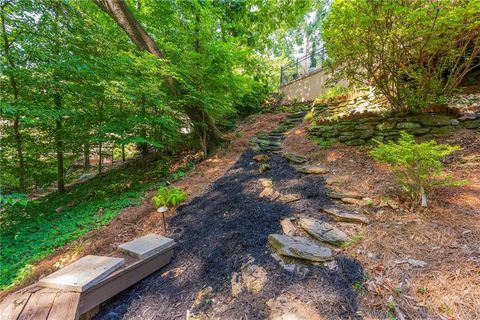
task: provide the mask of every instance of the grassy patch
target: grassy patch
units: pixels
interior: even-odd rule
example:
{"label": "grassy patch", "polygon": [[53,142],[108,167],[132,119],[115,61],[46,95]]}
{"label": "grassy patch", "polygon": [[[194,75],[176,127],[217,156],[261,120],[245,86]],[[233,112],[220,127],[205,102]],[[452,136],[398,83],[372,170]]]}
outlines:
{"label": "grassy patch", "polygon": [[25,208],[16,207],[0,214],[1,235],[0,240],[1,249],[0,256],[0,289],[5,289],[17,283],[28,276],[32,265],[61,247],[78,238],[90,231],[105,225],[119,214],[123,208],[141,203],[144,192],[162,186],[167,179],[175,180],[180,178],[188,168],[183,168],[172,174],[168,173],[169,160],[153,156],[105,173],[91,180],[73,186],[64,194],[53,193],[41,199],[30,202]]}

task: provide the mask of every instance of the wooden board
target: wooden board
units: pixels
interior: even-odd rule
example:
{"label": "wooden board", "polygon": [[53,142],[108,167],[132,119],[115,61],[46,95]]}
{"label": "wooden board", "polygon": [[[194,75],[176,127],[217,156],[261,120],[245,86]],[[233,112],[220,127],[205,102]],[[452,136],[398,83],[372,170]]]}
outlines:
{"label": "wooden board", "polygon": [[173,239],[168,238],[154,234],[149,234],[129,242],[119,245],[118,249],[123,252],[139,259],[144,259],[149,257],[155,254],[169,249],[174,243]]}
{"label": "wooden board", "polygon": [[170,248],[166,251],[136,262],[112,274],[82,294],[79,310],[79,314],[82,315],[122,291],[161,268],[170,262],[173,255],[174,242]]}
{"label": "wooden board", "polygon": [[81,294],[76,292],[62,292],[57,295],[54,301],[47,320],[75,320],[79,318],[78,309]]}
{"label": "wooden board", "polygon": [[58,291],[47,289],[42,289],[32,294],[25,307],[18,319],[19,320],[46,320],[47,318],[54,300],[58,292]]}
{"label": "wooden board", "polygon": [[48,276],[40,280],[36,285],[44,287],[69,290],[77,292],[83,292],[102,280],[125,263],[123,258],[104,257],[100,256],[88,255]]}
{"label": "wooden board", "polygon": [[0,320],[16,320],[22,312],[30,297],[32,292],[20,292],[14,293],[6,297],[0,305]]}

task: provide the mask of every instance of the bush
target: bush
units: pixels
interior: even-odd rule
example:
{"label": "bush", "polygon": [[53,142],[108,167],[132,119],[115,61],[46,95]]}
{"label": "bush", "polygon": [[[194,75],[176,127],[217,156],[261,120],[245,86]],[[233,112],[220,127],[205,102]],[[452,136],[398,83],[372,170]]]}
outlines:
{"label": "bush", "polygon": [[157,208],[163,206],[176,206],[186,200],[187,194],[183,190],[176,188],[160,187],[156,194],[152,199],[153,203]]}
{"label": "bush", "polygon": [[440,160],[445,156],[461,149],[459,146],[453,146],[446,144],[437,144],[434,140],[423,143],[416,143],[415,139],[412,135],[402,132],[399,141],[395,143],[391,141],[387,143],[381,143],[369,153],[376,161],[388,164],[392,166],[394,171],[396,180],[404,192],[412,199],[414,207],[420,204],[423,206],[427,206],[427,195],[430,189],[437,186],[460,185],[464,184],[464,181],[455,181],[449,176],[445,176],[442,172],[443,166]]}
{"label": "bush", "polygon": [[480,54],[480,1],[447,0],[427,1],[409,1],[395,0],[381,1],[359,0],[334,0],[322,32],[326,45],[326,51],[331,65],[339,78],[346,79],[353,85],[372,85],[379,89],[396,109],[418,109],[433,103],[441,103],[444,97],[450,95],[466,75],[477,65],[476,60]]}

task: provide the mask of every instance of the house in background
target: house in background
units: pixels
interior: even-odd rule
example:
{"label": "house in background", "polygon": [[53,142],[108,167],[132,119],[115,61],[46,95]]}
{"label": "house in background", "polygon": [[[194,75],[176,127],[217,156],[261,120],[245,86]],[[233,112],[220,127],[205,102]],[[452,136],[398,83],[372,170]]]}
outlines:
{"label": "house in background", "polygon": [[[283,94],[283,98],[282,102],[286,103],[290,101],[297,101],[301,102],[313,100],[327,91],[328,87],[327,80],[329,79],[326,70],[322,69],[322,65],[325,58],[325,51],[323,47],[312,51],[298,58],[293,62],[281,68],[280,86],[279,91]],[[346,80],[344,85],[347,85]]]}

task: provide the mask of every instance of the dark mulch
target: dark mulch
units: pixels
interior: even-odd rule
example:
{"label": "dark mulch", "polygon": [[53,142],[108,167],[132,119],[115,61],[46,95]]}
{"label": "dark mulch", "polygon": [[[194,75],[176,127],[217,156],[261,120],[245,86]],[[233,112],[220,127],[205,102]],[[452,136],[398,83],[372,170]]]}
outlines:
{"label": "dark mulch", "polygon": [[[279,222],[281,218],[301,212],[322,219],[328,219],[318,211],[322,205],[329,204],[321,176],[300,174],[285,160],[278,156],[271,156],[271,170],[262,174],[258,174],[258,164],[251,160],[254,153],[246,150],[232,168],[221,178],[215,182],[207,192],[178,208],[177,213],[169,222],[170,235],[177,243],[176,252],[171,264],[115,297],[102,308],[96,319],[185,319],[187,310],[191,310],[197,291],[209,286],[213,288],[213,298],[195,308],[194,312],[202,312],[213,318],[224,319],[264,319],[268,317],[269,309],[265,302],[286,292],[315,308],[319,314],[329,319],[345,319],[356,318],[357,304],[355,291],[351,284],[361,279],[363,271],[358,261],[344,256],[336,256],[336,267],[331,270],[325,267],[309,267],[311,272],[304,276],[285,271],[273,258],[266,244],[268,235],[281,232]],[[231,297],[230,280],[232,273],[240,271],[242,265],[252,258],[268,272],[268,282],[261,293],[255,294],[244,292],[236,298]],[[261,188],[257,180],[262,177],[271,178],[276,189],[283,193],[295,192],[303,194],[303,199],[292,205],[269,201],[258,197]]]}

